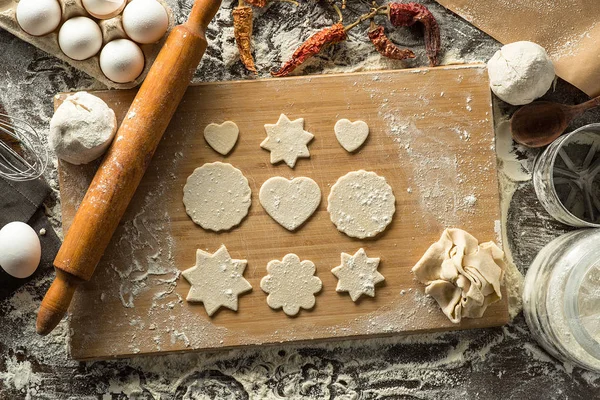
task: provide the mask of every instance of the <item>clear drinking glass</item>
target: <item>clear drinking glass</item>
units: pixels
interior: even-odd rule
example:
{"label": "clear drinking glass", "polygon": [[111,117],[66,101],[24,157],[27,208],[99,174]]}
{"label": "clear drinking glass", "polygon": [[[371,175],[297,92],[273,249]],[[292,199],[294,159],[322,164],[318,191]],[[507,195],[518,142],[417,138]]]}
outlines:
{"label": "clear drinking glass", "polygon": [[546,210],[557,220],[568,225],[576,227],[600,227],[600,124],[590,124],[560,137],[546,148],[537,158],[534,166],[533,179],[535,190],[538,198]]}

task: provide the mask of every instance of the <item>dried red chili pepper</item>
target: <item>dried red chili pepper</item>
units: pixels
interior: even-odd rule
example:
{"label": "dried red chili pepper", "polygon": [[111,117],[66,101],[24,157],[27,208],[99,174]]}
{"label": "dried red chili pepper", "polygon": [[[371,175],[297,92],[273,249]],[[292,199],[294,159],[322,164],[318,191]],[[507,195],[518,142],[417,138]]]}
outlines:
{"label": "dried red chili pepper", "polygon": [[415,54],[409,49],[400,49],[385,35],[384,28],[385,27],[372,24],[368,32],[368,36],[375,47],[380,54],[391,59],[401,60],[409,58],[415,58]]}
{"label": "dried red chili pepper", "polygon": [[309,58],[319,53],[325,46],[335,44],[343,41],[347,39],[347,35],[345,27],[341,23],[337,23],[318,32],[313,35],[298,48],[293,54],[290,60],[289,60],[277,71],[271,71],[272,76],[281,77],[289,75],[295,69]]}
{"label": "dried red chili pepper", "polygon": [[411,26],[418,22],[423,23],[425,30],[425,38],[426,50],[431,66],[439,65],[438,55],[441,47],[441,43],[439,25],[429,10],[423,5],[415,3],[391,3],[389,6],[389,17],[390,21],[393,25],[398,27],[403,26]]}
{"label": "dried red chili pepper", "polygon": [[267,3],[267,0],[245,0],[245,2],[253,6],[261,8],[265,7]]}
{"label": "dried red chili pepper", "polygon": [[251,7],[244,5],[240,5],[234,8],[233,13],[234,36],[239,51],[240,59],[248,71],[255,73],[257,72],[251,50],[251,43],[253,24],[253,11]]}

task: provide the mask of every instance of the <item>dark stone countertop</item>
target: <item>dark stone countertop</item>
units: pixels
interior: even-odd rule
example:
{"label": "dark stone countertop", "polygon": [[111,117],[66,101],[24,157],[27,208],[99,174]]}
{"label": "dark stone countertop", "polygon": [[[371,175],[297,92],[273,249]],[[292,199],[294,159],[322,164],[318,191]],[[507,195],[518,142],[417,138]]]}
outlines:
{"label": "dark stone countertop", "polygon": [[[72,361],[67,354],[68,327],[65,322],[49,337],[37,337],[33,327],[37,308],[54,275],[50,263],[46,262],[34,278],[0,303],[0,399],[244,399],[248,398],[423,399],[600,399],[600,375],[563,365],[546,354],[533,340],[521,314],[505,327],[439,334],[261,348],[83,363]],[[5,32],[0,31],[0,85],[0,101],[11,115],[26,119],[45,135],[52,113],[52,97],[60,91],[103,88],[96,81],[66,64]],[[304,1],[298,9],[288,3],[276,2],[257,12],[254,29],[259,70],[263,77],[314,30],[333,23],[335,15],[324,2]],[[513,196],[507,219],[507,238],[516,266],[524,273],[539,250],[548,242],[568,229],[550,218],[538,202],[530,182],[521,182]],[[423,1],[439,19],[443,35],[444,63],[485,61],[500,47],[497,42],[432,1]],[[231,2],[227,0],[208,32],[210,46],[196,74],[196,80],[227,80],[248,78],[237,58],[232,35]],[[352,32],[349,42],[325,50],[302,70],[305,74],[366,69],[402,68],[402,64],[381,60],[366,40],[365,27]],[[397,43],[417,49],[419,57],[405,66],[426,65],[420,32],[418,28],[398,30],[391,35]],[[60,233],[60,203],[58,197],[56,161],[50,163],[45,176],[55,191],[46,203],[46,213]],[[568,103],[582,102],[586,96],[571,86],[559,80],[556,90],[546,97]],[[175,15],[180,23],[191,7],[191,0],[170,0]],[[576,121],[570,129],[600,120],[600,112],[591,112]],[[497,101],[497,120],[515,110]],[[366,3],[349,0],[349,8],[366,9]],[[523,152],[523,157],[533,158],[535,152]],[[348,20],[355,19],[349,9]]]}

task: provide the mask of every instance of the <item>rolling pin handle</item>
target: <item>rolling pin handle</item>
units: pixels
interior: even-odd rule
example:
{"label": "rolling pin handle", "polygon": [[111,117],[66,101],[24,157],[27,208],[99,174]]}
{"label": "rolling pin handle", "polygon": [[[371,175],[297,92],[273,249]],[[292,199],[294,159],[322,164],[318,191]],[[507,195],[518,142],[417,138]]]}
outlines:
{"label": "rolling pin handle", "polygon": [[46,335],[52,331],[60,322],[66,313],[73,296],[76,289],[83,280],[59,269],[56,269],[56,276],[41,304],[36,323],[36,332],[41,335]]}
{"label": "rolling pin handle", "polygon": [[216,14],[221,4],[221,0],[196,0],[189,15],[185,26],[195,32],[199,31],[204,34],[209,24]]}

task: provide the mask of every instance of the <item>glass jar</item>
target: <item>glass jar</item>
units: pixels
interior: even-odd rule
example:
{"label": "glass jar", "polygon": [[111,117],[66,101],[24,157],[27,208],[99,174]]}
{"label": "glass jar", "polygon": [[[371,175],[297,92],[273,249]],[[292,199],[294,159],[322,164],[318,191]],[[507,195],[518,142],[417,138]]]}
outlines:
{"label": "glass jar", "polygon": [[523,295],[524,312],[527,324],[538,343],[556,358],[591,371],[600,372],[600,229],[584,229],[564,234],[546,245],[539,253],[528,270],[525,280]]}
{"label": "glass jar", "polygon": [[533,182],[537,197],[547,212],[557,220],[565,224],[576,227],[600,227],[600,124],[590,124],[560,137],[551,144],[536,158],[533,175]]}

